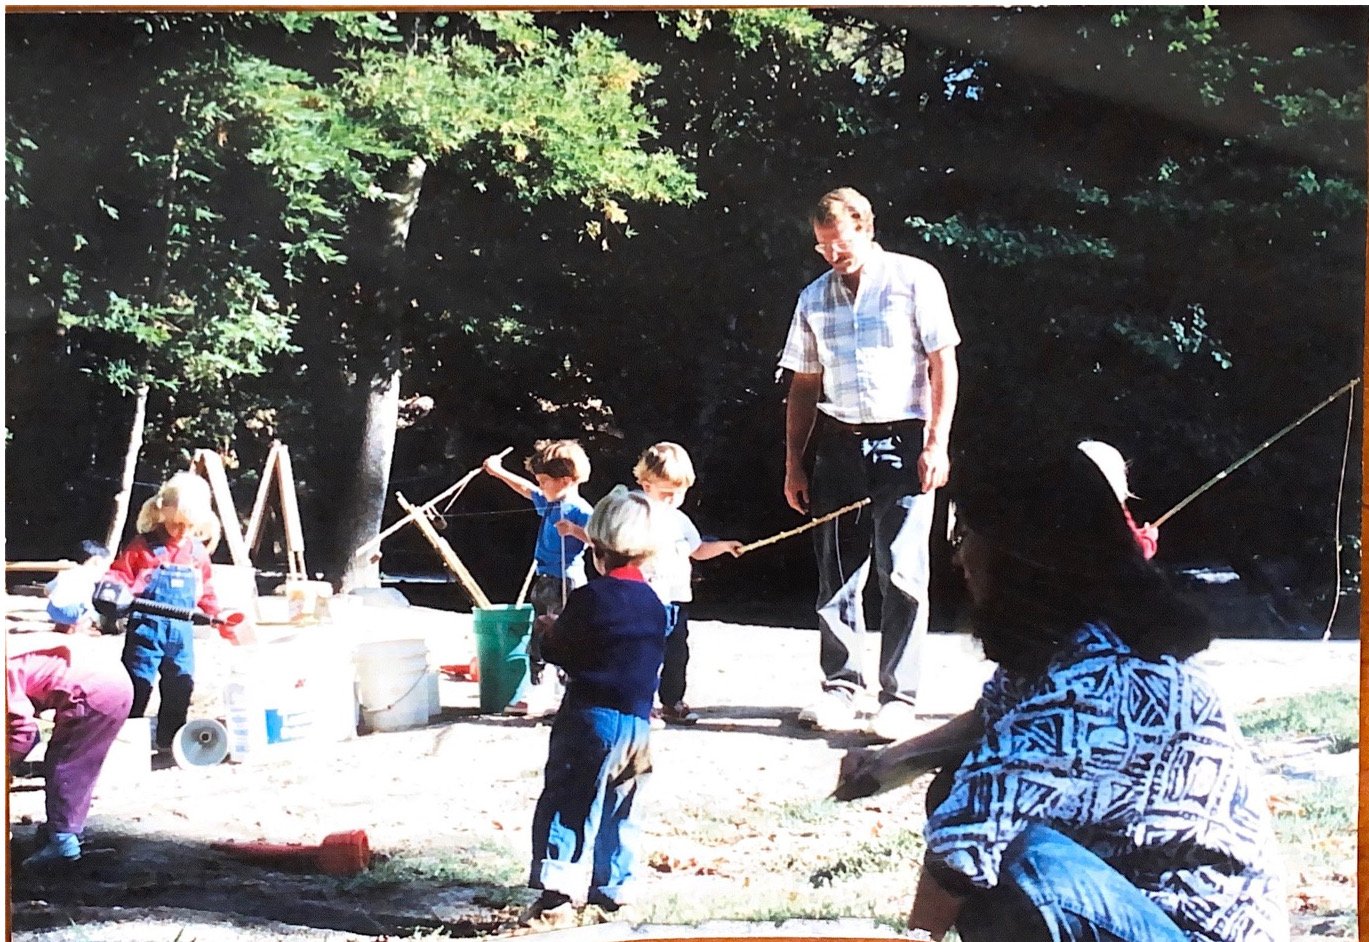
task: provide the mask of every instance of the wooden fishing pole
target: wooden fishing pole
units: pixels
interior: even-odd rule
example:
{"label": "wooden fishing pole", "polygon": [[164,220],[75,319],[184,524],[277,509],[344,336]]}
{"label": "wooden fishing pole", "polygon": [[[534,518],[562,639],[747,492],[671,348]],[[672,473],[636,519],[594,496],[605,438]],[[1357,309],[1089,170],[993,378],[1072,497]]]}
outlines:
{"label": "wooden fishing pole", "polygon": [[519,592],[515,602],[515,606],[519,606],[523,605],[536,571],[537,562],[535,558],[530,566]]}
{"label": "wooden fishing pole", "polygon": [[[423,504],[418,506],[418,510],[426,514],[439,502],[450,495],[454,500],[471,480],[483,471],[483,465],[477,467],[469,472],[453,485]],[[386,538],[409,524],[415,517],[406,515],[355,550],[354,557],[361,557],[375,551]],[[509,447],[500,452],[498,457],[502,458],[513,450]]]}
{"label": "wooden fishing pole", "polygon": [[1271,436],[1255,448],[1220,472],[1153,522],[1153,526],[1158,527],[1199,496],[1271,445],[1359,383],[1361,378],[1354,378],[1299,418]]}
{"label": "wooden fishing pole", "polygon": [[745,545],[738,549],[736,555],[741,555],[752,550],[775,543],[811,529],[823,523],[864,506],[870,503],[871,499],[867,497],[812,520],[800,526]]}

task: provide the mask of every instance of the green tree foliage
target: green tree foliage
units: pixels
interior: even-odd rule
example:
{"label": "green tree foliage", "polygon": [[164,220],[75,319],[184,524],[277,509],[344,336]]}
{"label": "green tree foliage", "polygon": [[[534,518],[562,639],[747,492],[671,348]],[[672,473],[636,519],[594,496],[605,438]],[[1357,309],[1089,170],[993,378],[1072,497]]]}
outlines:
{"label": "green tree foliage", "polygon": [[[262,359],[271,371],[218,396],[175,394],[187,413],[240,398],[232,447],[251,452],[255,435],[283,434],[297,454],[312,550],[357,504],[347,493],[369,398],[383,386],[398,411],[394,486],[415,499],[436,491],[495,450],[549,436],[580,436],[595,459],[589,497],[628,477],[635,453],[659,438],[685,443],[701,473],[689,507],[706,531],[756,538],[797,523],[780,498],[783,381],[774,368],[799,288],[823,270],[803,214],[823,190],[850,183],[873,198],[883,245],[927,257],[945,273],[964,340],[956,446],[1014,450],[1038,423],[1111,440],[1132,459],[1138,516],[1152,518],[1360,370],[1362,343],[1366,14],[1345,8],[949,8],[924,7],[438,14],[276,13],[177,17],[13,18],[8,149],[11,322],[35,325],[11,347],[11,400],[29,401],[39,375],[117,360],[113,343],[86,360],[88,336],[53,329],[66,278],[82,288],[152,276],[159,193],[181,125],[210,129],[196,144],[217,161],[185,190],[214,214],[185,252],[226,260],[229,245],[264,279],[299,351]],[[1294,579],[1324,581],[1334,570],[1334,504],[1346,423],[1330,408],[1179,514],[1164,530],[1161,557],[1173,562],[1277,555],[1296,560]],[[514,514],[453,521],[453,544],[483,549],[468,561],[496,596],[516,592],[534,523]],[[809,546],[797,539],[739,560],[700,567],[709,582],[733,581],[739,598],[775,589],[806,609]],[[386,546],[388,565],[432,565],[426,544],[398,537]],[[144,123],[157,164],[132,165],[124,129]],[[472,485],[471,509],[527,509],[504,493]],[[230,265],[218,264],[195,300],[223,297]],[[65,477],[80,476],[86,442],[66,443]],[[37,48],[73,65],[60,77],[42,71]],[[11,406],[11,428],[26,436],[31,412]],[[105,237],[138,216],[141,239]],[[1341,528],[1349,546],[1358,530],[1349,500]],[[68,384],[77,402],[95,389],[78,374]],[[197,92],[180,126],[176,110],[187,87]],[[403,236],[391,225],[408,192]],[[154,294],[120,290],[134,306]]]}

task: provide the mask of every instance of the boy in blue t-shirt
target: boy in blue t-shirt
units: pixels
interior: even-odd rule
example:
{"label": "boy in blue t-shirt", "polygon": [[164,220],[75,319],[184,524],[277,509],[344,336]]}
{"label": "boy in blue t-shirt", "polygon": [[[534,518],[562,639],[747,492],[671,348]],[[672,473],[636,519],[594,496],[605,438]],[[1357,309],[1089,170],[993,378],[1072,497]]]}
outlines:
{"label": "boy in blue t-shirt", "polygon": [[546,630],[542,650],[547,660],[564,668],[568,679],[565,700],[552,725],[543,789],[534,812],[530,885],[544,892],[519,919],[522,924],[550,928],[578,922],[577,906],[582,900],[621,920],[631,884],[642,864],[639,791],[651,774],[650,713],[666,646],[666,610],[642,573],[642,565],[660,546],[662,509],[643,494],[618,486],[596,505],[588,528],[596,568],[604,576],[572,592],[563,611]]}
{"label": "boy in blue t-shirt", "polygon": [[[534,576],[527,595],[536,616],[554,616],[561,611],[570,592],[586,582],[583,558],[586,544],[574,534],[583,532],[591,517],[592,509],[577,490],[590,476],[590,463],[582,447],[574,440],[544,440],[536,443],[534,452],[524,464],[535,480],[530,481],[505,469],[500,454],[487,458],[482,466],[485,471],[531,501],[541,520],[534,552]],[[535,630],[529,645],[530,678],[534,686],[547,688],[534,698],[540,702],[539,715],[554,712],[559,691],[555,675],[548,675],[545,685],[539,633]],[[528,715],[534,712],[525,697],[511,705],[505,712],[515,715]]]}

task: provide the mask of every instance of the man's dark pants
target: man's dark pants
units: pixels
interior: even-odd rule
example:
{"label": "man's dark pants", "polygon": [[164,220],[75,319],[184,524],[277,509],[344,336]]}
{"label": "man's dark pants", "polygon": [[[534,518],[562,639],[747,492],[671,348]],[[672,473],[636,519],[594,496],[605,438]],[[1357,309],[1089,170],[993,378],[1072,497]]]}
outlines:
{"label": "man's dark pants", "polygon": [[878,629],[882,635],[879,662],[880,702],[915,701],[921,676],[923,643],[928,625],[929,540],[936,492],[921,493],[917,464],[923,447],[923,422],[914,420],[882,426],[850,426],[822,417],[815,430],[813,468],[810,478],[811,513],[815,518],[869,496],[872,503],[816,527],[814,539],[819,578],[818,611],[821,636],[820,663],[825,676],[824,689],[855,693],[865,683],[862,658],[864,623],[863,592],[872,564],[882,596]]}

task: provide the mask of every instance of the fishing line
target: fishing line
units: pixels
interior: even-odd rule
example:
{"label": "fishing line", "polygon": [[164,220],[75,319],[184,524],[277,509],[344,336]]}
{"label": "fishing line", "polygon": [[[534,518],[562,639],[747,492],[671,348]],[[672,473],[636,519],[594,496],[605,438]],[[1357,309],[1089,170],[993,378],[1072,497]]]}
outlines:
{"label": "fishing line", "polygon": [[1330,640],[1332,628],[1338,609],[1341,591],[1341,543],[1340,539],[1342,510],[1349,449],[1353,424],[1354,408],[1354,399],[1350,398],[1347,419],[1347,429],[1337,494],[1334,531],[1334,544],[1333,562],[1335,569],[1335,585],[1331,612],[1321,640],[1325,641]]}

